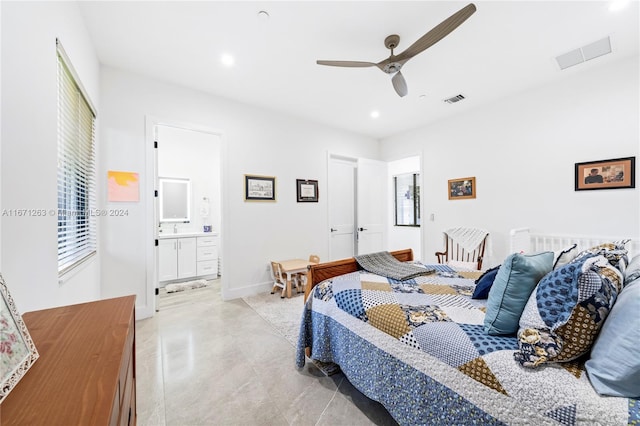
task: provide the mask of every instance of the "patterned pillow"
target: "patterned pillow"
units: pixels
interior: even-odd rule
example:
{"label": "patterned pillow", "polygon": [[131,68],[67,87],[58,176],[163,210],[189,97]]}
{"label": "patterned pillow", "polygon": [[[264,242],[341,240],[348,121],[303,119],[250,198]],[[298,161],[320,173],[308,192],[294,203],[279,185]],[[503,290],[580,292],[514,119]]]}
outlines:
{"label": "patterned pillow", "polygon": [[631,240],[614,241],[609,243],[605,243],[592,247],[581,252],[576,256],[576,260],[585,256],[596,255],[601,255],[605,257],[613,267],[615,267],[624,273],[624,271],[628,262],[626,244]]}
{"label": "patterned pillow", "polygon": [[545,363],[571,361],[588,352],[622,288],[623,276],[602,254],[586,253],[573,261],[547,274],[540,282],[530,297],[520,319],[518,335],[520,350],[514,353],[514,357],[521,365],[532,368]]}

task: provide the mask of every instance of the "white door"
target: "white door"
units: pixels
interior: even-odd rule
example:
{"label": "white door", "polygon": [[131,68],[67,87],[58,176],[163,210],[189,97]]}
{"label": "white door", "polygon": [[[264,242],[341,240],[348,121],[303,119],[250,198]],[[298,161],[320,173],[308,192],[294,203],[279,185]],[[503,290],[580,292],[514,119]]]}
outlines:
{"label": "white door", "polygon": [[330,157],[329,162],[329,186],[328,190],[329,206],[330,240],[330,260],[344,259],[356,255],[386,250],[385,226],[387,191],[387,168],[386,163],[380,161],[363,159],[349,159]]}
{"label": "white door", "polygon": [[328,196],[330,235],[330,260],[349,258],[355,256],[355,176],[357,163],[355,161],[331,157],[329,161],[328,179],[329,178]]}
{"label": "white door", "polygon": [[377,252],[386,250],[386,226],[388,189],[387,178],[387,164],[381,161],[365,159],[358,159],[357,166],[357,228],[356,232],[357,250],[358,255]]}

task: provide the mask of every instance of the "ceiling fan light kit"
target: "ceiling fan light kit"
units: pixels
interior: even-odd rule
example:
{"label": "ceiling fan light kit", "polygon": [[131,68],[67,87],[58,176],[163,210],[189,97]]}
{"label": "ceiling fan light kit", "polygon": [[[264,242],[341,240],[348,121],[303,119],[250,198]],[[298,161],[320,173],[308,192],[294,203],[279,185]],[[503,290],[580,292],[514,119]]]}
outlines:
{"label": "ceiling fan light kit", "polygon": [[377,63],[372,62],[354,61],[317,60],[317,64],[321,65],[343,67],[370,67],[375,66],[387,74],[393,74],[392,80],[392,84],[396,92],[400,97],[404,97],[408,92],[408,88],[405,80],[400,71],[403,65],[410,59],[435,44],[454,30],[473,14],[476,10],[475,4],[471,3],[466,6],[443,21],[425,34],[405,50],[396,56],[393,51],[398,45],[401,38],[397,35],[390,35],[385,38],[384,43],[385,47],[391,51],[390,57]]}

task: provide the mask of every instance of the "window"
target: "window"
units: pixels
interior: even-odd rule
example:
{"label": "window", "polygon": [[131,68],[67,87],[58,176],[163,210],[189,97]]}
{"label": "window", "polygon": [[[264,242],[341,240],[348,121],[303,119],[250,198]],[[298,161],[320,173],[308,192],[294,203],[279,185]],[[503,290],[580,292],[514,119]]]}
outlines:
{"label": "window", "polygon": [[57,77],[58,87],[57,108],[58,114],[57,125],[58,155],[57,159],[58,217],[57,233],[58,239],[58,274],[62,275],[96,254],[96,226],[95,217],[92,213],[95,209],[95,113],[61,45],[57,41],[58,61],[58,73]]}
{"label": "window", "polygon": [[415,173],[394,176],[395,208],[395,226],[420,226],[420,199],[419,174]]}

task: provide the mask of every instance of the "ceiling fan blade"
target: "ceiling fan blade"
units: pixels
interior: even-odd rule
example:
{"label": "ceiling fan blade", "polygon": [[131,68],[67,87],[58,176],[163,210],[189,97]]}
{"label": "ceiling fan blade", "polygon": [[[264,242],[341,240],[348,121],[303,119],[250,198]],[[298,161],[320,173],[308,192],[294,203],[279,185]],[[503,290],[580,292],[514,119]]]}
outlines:
{"label": "ceiling fan blade", "polygon": [[392,83],[395,90],[400,97],[404,97],[408,92],[408,88],[405,80],[403,76],[399,70],[393,77],[392,79]]}
{"label": "ceiling fan blade", "polygon": [[316,60],[317,64],[322,65],[342,67],[367,67],[376,66],[376,64],[371,62],[349,61],[342,61],[320,60]]}
{"label": "ceiling fan blade", "polygon": [[476,6],[472,3],[469,4],[443,21],[424,35],[396,57],[397,61],[407,60],[420,53],[436,43],[453,31],[471,16],[476,10]]}

